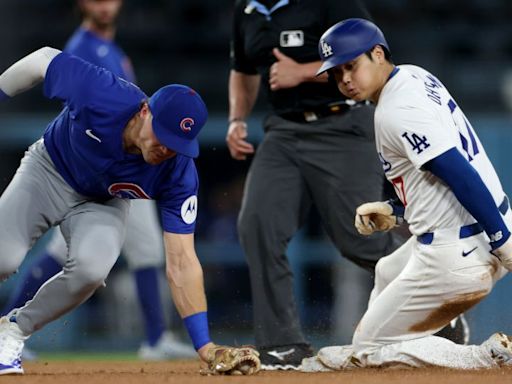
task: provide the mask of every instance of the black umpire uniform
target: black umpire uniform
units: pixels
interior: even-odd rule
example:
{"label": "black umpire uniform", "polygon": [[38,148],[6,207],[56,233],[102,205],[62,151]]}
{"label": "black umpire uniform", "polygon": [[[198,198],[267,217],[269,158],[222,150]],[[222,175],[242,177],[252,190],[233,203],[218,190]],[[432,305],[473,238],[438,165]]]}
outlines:
{"label": "black umpire uniform", "polygon": [[[372,269],[379,258],[390,253],[401,244],[391,233],[378,233],[368,237],[359,236],[353,225],[356,207],[362,203],[382,200],[383,171],[375,149],[373,120],[374,106],[364,103],[355,103],[342,98],[333,81],[303,83],[293,88],[272,91],[269,86],[269,68],[276,60],[271,51],[276,47],[283,53],[300,63],[319,61],[318,42],[323,32],[338,21],[351,17],[365,17],[355,1],[327,0],[261,0],[257,1],[238,0],[235,7],[232,46],[232,70],[246,74],[258,74],[272,110],[264,122],[265,135],[253,159],[246,184],[238,225],[240,240],[249,263],[254,311],[255,341],[260,352],[274,349],[275,360],[297,365],[302,357],[312,353],[301,330],[298,313],[293,295],[293,278],[285,252],[289,241],[302,224],[311,206],[315,205],[329,236],[343,256],[364,268]],[[262,355],[262,363],[266,364],[267,356]]]}

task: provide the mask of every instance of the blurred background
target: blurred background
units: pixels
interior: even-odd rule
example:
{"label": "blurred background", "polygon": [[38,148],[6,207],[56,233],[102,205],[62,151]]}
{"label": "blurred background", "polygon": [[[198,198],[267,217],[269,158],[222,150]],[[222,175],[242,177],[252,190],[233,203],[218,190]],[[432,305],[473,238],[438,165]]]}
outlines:
{"label": "blurred background", "polygon": [[[117,31],[117,42],[132,59],[139,85],[149,95],[165,83],[184,83],[196,89],[204,98],[211,116],[200,137],[201,155],[197,162],[201,182],[197,228],[197,250],[204,267],[212,336],[217,342],[236,343],[252,342],[251,330],[252,320],[249,279],[246,263],[237,241],[236,220],[249,162],[231,160],[224,141],[227,124],[227,83],[229,71],[229,46],[233,0],[125,0]],[[414,63],[432,71],[447,86],[476,129],[498,171],[507,193],[512,197],[512,172],[509,148],[512,144],[512,3],[506,0],[366,0],[368,9],[387,37],[396,63]],[[347,343],[364,309],[373,277],[343,260],[328,242],[314,211],[305,228],[293,239],[289,252],[295,276],[297,298],[304,326],[314,345]],[[133,282],[120,259],[109,277],[106,288],[102,288],[83,306],[33,336],[27,344],[37,350],[136,350],[143,333]],[[0,0],[1,71],[25,55],[43,46],[62,48],[80,21],[74,0]],[[59,104],[43,98],[40,87],[0,105],[0,192],[5,188],[17,167],[25,149],[42,134],[48,122],[59,110]],[[480,342],[496,329],[511,333],[512,310],[507,306],[511,290],[510,279],[504,278],[492,295],[471,312],[468,317],[473,329],[472,342]],[[250,140],[256,144],[263,137],[260,124],[265,106],[260,103],[249,121]],[[172,309],[163,273],[161,283],[166,294],[164,298],[169,325],[178,332],[184,332],[180,320]],[[0,287],[0,304],[4,303],[17,281],[16,275]],[[29,255],[27,261],[44,245],[44,237]]]}

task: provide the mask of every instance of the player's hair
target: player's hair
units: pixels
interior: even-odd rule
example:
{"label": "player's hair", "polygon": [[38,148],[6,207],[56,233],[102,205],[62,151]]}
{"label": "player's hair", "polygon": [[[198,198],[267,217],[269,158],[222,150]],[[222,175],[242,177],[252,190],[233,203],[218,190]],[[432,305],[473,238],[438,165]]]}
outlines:
{"label": "player's hair", "polygon": [[[384,52],[385,58],[389,63],[393,64],[391,53],[387,48],[382,45],[378,44],[382,49]],[[371,53],[375,47],[372,47],[371,49],[365,52],[365,53],[371,61],[372,59]]]}

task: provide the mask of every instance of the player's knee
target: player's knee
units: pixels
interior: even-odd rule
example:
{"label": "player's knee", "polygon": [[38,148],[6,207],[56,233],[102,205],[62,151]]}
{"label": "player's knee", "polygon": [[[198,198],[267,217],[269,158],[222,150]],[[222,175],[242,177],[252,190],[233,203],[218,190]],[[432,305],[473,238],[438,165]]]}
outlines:
{"label": "player's knee", "polygon": [[395,274],[392,267],[393,267],[388,257],[382,257],[377,263],[375,269],[375,286],[382,289],[390,283],[393,279]]}
{"label": "player's knee", "polygon": [[92,292],[104,284],[104,282],[108,274],[108,271],[99,270],[85,267],[77,268],[73,273],[69,281],[69,286],[68,288],[71,294],[81,294],[85,292]]}
{"label": "player's knee", "polygon": [[[98,257],[97,253],[94,258],[86,259],[88,258],[82,258],[80,262],[75,263],[72,267],[70,282],[69,290],[78,292],[81,291],[93,291],[103,285],[116,259],[117,258],[110,255],[104,255],[104,257]],[[104,262],[107,260],[114,260],[110,262]]]}
{"label": "player's knee", "polygon": [[26,247],[13,246],[13,244],[9,244],[7,245],[3,245],[0,251],[0,282],[8,278],[15,273],[16,273],[28,250]]}

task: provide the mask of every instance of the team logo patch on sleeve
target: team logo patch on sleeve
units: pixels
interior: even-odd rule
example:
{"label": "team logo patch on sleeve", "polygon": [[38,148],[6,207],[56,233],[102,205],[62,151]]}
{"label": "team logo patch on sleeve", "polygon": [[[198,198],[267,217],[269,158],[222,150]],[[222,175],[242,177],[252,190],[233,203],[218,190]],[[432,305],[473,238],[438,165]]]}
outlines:
{"label": "team logo patch on sleeve", "polygon": [[186,224],[191,224],[195,222],[197,215],[197,197],[194,195],[186,199],[183,203],[181,207],[181,216],[183,220]]}

